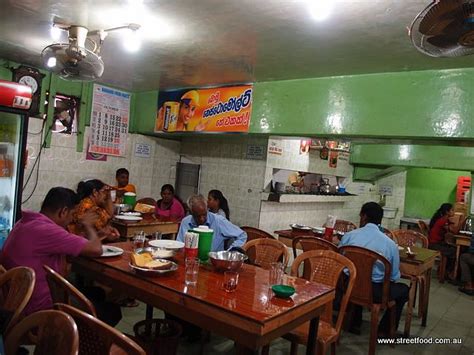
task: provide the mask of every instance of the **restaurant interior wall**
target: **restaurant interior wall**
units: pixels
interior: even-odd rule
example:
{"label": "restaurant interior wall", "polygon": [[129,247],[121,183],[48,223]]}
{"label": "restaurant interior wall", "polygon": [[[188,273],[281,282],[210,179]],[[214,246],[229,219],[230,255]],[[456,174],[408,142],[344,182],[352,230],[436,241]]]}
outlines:
{"label": "restaurant interior wall", "polygon": [[470,176],[470,172],[462,171],[433,169],[419,168],[411,168],[407,170],[405,208],[405,216],[415,218],[431,218],[440,205],[447,202],[452,203],[456,202],[456,192],[457,178],[460,176]]}
{"label": "restaurant interior wall", "polygon": [[[159,197],[161,186],[166,183],[174,183],[176,162],[179,158],[180,142],[149,137],[137,134],[128,134],[126,157],[118,157],[108,156],[106,161],[100,161],[86,160],[86,152],[77,152],[76,148],[78,135],[52,134],[51,146],[43,150],[40,161],[39,170],[35,167],[29,183],[23,193],[24,208],[38,211],[41,203],[50,187],[61,186],[76,189],[79,181],[89,178],[97,178],[109,184],[115,184],[115,170],[125,166],[130,172],[130,182],[136,185],[138,197]],[[28,162],[25,174],[25,181],[31,173],[34,164],[38,157],[40,147],[42,120],[31,118],[27,143],[28,151]],[[144,143],[151,146],[151,158],[134,157],[134,143]],[[86,128],[86,136],[90,131]]]}

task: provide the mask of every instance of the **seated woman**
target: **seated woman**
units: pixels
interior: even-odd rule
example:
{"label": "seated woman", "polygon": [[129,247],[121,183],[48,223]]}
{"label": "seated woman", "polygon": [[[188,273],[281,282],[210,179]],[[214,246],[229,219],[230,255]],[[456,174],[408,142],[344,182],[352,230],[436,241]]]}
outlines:
{"label": "seated woman", "polygon": [[94,211],[98,217],[94,226],[99,236],[105,236],[107,241],[112,241],[118,239],[120,235],[116,228],[112,227],[110,223],[113,216],[113,205],[110,194],[110,188],[100,180],[96,179],[91,179],[93,180],[82,181],[78,184],[77,193],[80,199],[80,202],[74,213],[73,222],[68,225],[68,230],[73,234],[85,236],[85,230],[80,221],[86,212],[90,211]]}
{"label": "seated woman", "polygon": [[208,194],[208,210],[211,212],[222,216],[229,220],[230,220],[230,213],[227,200],[224,196],[220,190],[210,190]]}
{"label": "seated woman", "polygon": [[[454,215],[454,210],[452,204],[448,203],[443,203],[435,213],[432,218],[429,225],[429,248],[431,249],[440,251],[440,253],[444,255],[449,259],[453,259],[455,255],[455,247],[446,243],[445,238],[446,234],[448,230],[449,222],[449,218]],[[453,263],[452,261],[447,263],[448,269],[451,270]]]}
{"label": "seated woman", "polygon": [[164,184],[161,189],[161,199],[157,201],[155,212],[156,217],[161,218],[169,219],[179,221],[185,216],[185,210],[182,203],[176,195],[175,197],[175,192],[173,186],[169,184]]}

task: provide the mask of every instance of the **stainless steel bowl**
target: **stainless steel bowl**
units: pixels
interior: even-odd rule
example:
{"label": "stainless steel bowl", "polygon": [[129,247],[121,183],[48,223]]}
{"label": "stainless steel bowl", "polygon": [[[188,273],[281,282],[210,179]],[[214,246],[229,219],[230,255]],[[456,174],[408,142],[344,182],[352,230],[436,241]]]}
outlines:
{"label": "stainless steel bowl", "polygon": [[209,252],[209,257],[210,261],[216,271],[237,271],[241,268],[244,261],[248,259],[247,255],[234,251],[220,251],[218,252]]}

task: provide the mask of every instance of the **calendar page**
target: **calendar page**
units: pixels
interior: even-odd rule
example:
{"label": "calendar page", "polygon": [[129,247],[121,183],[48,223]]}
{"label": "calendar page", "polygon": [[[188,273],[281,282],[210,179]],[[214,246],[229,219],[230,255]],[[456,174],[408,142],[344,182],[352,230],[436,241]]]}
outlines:
{"label": "calendar page", "polygon": [[100,85],[94,84],[91,120],[91,132],[89,152],[94,153],[117,156],[125,156],[126,152],[126,144],[129,124],[130,102],[130,94],[125,92],[110,88]]}

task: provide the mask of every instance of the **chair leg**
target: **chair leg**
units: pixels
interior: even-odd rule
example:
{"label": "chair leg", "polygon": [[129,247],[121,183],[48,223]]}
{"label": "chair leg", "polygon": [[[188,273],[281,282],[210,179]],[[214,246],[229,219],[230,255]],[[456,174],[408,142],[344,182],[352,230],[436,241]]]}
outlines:
{"label": "chair leg", "polygon": [[293,341],[291,342],[290,355],[297,355],[298,351],[298,343]]}
{"label": "chair leg", "polygon": [[[391,339],[395,339],[396,335],[396,307],[395,305],[390,308],[390,325],[389,336]],[[393,342],[390,346],[393,348],[394,347],[394,343]]]}
{"label": "chair leg", "polygon": [[334,343],[331,343],[331,355],[336,355],[336,342],[332,342]]}
{"label": "chair leg", "polygon": [[326,350],[327,352],[326,345],[327,344],[318,341],[317,348],[317,354],[320,355],[326,355]]}
{"label": "chair leg", "polygon": [[447,260],[446,256],[442,255],[441,254],[441,259],[440,264],[438,270],[438,278],[440,283],[444,283],[445,279],[446,269]]}
{"label": "chair leg", "polygon": [[380,306],[376,304],[372,306],[371,315],[371,328],[370,332],[369,351],[369,355],[374,355],[375,353],[376,339],[377,341],[378,326],[380,307]]}
{"label": "chair leg", "polygon": [[419,290],[418,309],[418,317],[421,318],[423,314],[423,303],[425,292],[426,283],[426,279],[425,276],[422,276],[418,278],[419,286]]}
{"label": "chair leg", "polygon": [[269,355],[269,352],[270,344],[266,344],[268,345],[263,346],[261,351],[261,355]]}

